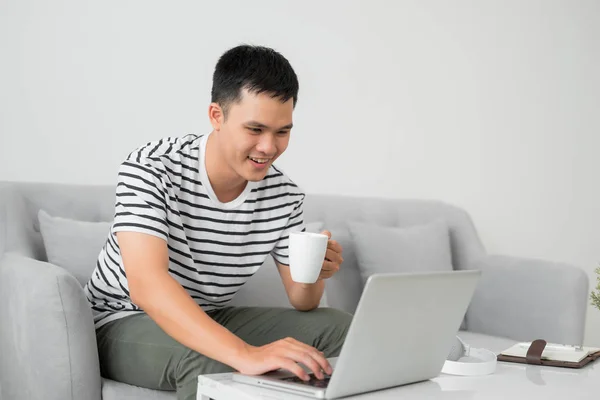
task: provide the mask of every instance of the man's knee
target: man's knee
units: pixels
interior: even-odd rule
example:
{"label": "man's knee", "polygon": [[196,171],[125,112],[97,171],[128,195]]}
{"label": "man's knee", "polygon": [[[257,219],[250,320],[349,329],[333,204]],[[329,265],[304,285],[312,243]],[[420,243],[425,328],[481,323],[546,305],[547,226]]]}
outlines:
{"label": "man's knee", "polygon": [[352,315],[346,312],[333,308],[321,308],[314,310],[323,326],[342,331],[346,332],[349,327],[353,317]]}
{"label": "man's knee", "polygon": [[234,369],[227,365],[206,357],[199,353],[188,349],[182,358],[177,361],[177,366],[175,370],[175,387],[177,391],[177,399],[196,399],[197,379],[199,375],[219,373],[232,372]]}
{"label": "man's knee", "polygon": [[343,311],[332,308],[319,308],[311,312],[311,324],[314,328],[316,335],[315,340],[313,345],[319,350],[325,352],[326,357],[338,356],[352,320],[352,315]]}

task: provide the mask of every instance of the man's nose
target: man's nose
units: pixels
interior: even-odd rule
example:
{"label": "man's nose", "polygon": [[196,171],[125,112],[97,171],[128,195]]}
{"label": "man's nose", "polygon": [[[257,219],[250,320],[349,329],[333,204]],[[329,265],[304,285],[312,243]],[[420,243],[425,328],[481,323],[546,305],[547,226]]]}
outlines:
{"label": "man's nose", "polygon": [[257,150],[267,155],[272,155],[276,152],[276,148],[275,141],[273,135],[269,134],[262,134],[259,142],[257,146]]}

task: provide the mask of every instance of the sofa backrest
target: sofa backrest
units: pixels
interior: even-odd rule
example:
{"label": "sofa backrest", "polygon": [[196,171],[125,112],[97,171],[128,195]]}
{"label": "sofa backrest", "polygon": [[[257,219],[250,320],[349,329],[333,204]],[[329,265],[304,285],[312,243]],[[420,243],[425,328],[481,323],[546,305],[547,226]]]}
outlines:
{"label": "sofa backrest", "polygon": [[[407,227],[442,219],[449,224],[453,269],[468,269],[473,262],[484,254],[484,249],[468,214],[460,208],[438,201],[353,197],[334,195],[309,195],[305,199],[305,222],[324,221],[324,227],[332,232],[332,236],[342,244],[344,261],[339,273],[326,282],[326,301],[327,305],[353,313],[362,292],[363,286],[353,245],[347,226],[348,221],[368,222],[390,227]],[[0,256],[3,250],[16,252],[38,260],[47,261],[38,221],[38,212],[41,208],[53,216],[92,222],[113,221],[115,190],[113,186],[105,186],[0,182]],[[277,270],[270,262],[267,268],[261,269],[242,289],[237,304],[241,301],[247,305],[289,305],[282,286],[273,289],[273,282],[279,282]],[[90,276],[95,266],[90,264]]]}
{"label": "sofa backrest", "polygon": [[0,182],[0,202],[3,206],[6,214],[5,229],[6,233],[5,246],[5,251],[16,252],[43,261],[47,261],[46,255],[39,227],[38,212],[41,208],[51,215],[77,220],[95,222],[112,220],[114,213],[114,205],[115,191],[114,187],[104,186],[56,184],[48,183]]}
{"label": "sofa backrest", "polygon": [[357,306],[363,287],[354,246],[347,227],[348,222],[363,222],[392,227],[407,227],[424,224],[437,220],[443,220],[448,224],[453,268],[457,270],[469,269],[473,262],[484,254],[484,249],[469,215],[463,210],[455,206],[438,201],[403,199],[391,199],[326,195],[307,195],[304,208],[306,221],[323,221],[325,228],[332,232],[332,236],[342,244],[344,261],[338,273],[327,281],[327,302],[329,306],[353,312]]}

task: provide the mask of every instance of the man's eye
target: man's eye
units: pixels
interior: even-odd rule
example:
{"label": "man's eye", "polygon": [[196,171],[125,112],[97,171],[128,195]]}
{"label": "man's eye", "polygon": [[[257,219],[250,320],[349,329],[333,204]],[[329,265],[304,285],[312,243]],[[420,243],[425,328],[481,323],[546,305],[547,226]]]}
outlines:
{"label": "man's eye", "polygon": [[284,130],[286,131],[279,131],[278,134],[281,135],[285,135],[289,134],[290,131],[288,130]]}
{"label": "man's eye", "polygon": [[249,127],[248,129],[253,132],[256,133],[261,133],[262,131],[262,129],[261,128],[257,128]]}

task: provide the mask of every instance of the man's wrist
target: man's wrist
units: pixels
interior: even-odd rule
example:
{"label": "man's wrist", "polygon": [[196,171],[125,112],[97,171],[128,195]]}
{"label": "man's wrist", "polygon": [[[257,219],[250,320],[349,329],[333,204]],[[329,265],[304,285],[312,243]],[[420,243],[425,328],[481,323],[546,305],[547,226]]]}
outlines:
{"label": "man's wrist", "polygon": [[324,291],[324,280],[318,280],[314,283],[302,283],[294,282],[294,286],[291,291],[290,301],[294,307],[299,310],[310,310],[318,307],[321,298]]}
{"label": "man's wrist", "polygon": [[319,287],[319,285],[324,284],[324,279],[320,278],[318,278],[316,282],[312,283],[306,283],[294,282],[296,286],[302,289],[307,290],[311,290],[315,288]]}
{"label": "man's wrist", "polygon": [[238,371],[242,371],[247,363],[251,350],[255,347],[247,343],[240,339],[241,343],[236,346],[235,347],[229,356],[227,362],[224,362],[233,368]]}

